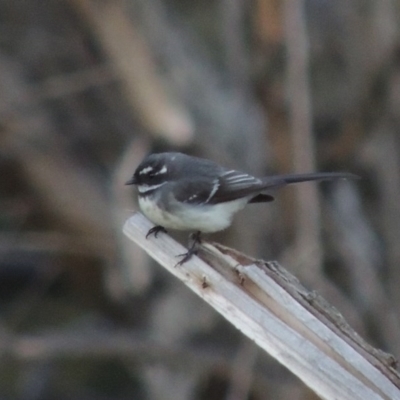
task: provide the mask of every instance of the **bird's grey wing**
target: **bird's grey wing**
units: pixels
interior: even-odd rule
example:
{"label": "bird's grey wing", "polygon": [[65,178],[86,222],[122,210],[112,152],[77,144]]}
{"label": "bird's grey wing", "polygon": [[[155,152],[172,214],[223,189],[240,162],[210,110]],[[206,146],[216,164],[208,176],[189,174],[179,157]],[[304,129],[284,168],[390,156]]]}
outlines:
{"label": "bird's grey wing", "polygon": [[275,198],[266,194],[259,195],[265,186],[263,181],[248,174],[233,170],[227,170],[221,172],[217,179],[198,179],[191,181],[187,181],[184,185],[180,183],[175,186],[174,193],[175,197],[178,201],[190,204],[217,204],[231,201],[246,197],[251,198],[250,202],[262,202],[271,201]]}

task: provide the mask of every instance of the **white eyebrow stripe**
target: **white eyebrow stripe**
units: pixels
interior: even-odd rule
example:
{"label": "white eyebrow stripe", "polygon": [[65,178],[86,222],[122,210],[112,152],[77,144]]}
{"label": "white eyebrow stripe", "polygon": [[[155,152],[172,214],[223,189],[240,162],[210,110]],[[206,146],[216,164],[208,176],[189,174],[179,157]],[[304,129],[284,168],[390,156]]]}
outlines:
{"label": "white eyebrow stripe", "polygon": [[168,171],[166,166],[165,165],[157,172],[153,174],[156,175],[167,173],[167,171]]}
{"label": "white eyebrow stripe", "polygon": [[139,173],[139,175],[146,174],[154,169],[153,168],[152,166],[151,166],[150,166],[143,168]]}

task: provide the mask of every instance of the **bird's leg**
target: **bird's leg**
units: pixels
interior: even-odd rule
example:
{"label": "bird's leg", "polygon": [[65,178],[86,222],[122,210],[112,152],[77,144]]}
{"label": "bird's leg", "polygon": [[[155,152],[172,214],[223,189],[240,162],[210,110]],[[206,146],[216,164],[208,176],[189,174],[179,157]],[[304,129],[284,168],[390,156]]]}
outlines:
{"label": "bird's leg", "polygon": [[167,230],[162,226],[158,225],[151,228],[146,235],[146,240],[150,235],[154,234],[155,238],[157,238],[158,233],[161,232],[167,233]]}
{"label": "bird's leg", "polygon": [[176,266],[180,266],[187,262],[192,256],[197,254],[197,250],[196,248],[197,244],[201,243],[201,233],[202,232],[198,231],[190,235],[190,237],[193,241],[187,252],[182,254],[177,255],[176,257],[183,257],[176,265]]}

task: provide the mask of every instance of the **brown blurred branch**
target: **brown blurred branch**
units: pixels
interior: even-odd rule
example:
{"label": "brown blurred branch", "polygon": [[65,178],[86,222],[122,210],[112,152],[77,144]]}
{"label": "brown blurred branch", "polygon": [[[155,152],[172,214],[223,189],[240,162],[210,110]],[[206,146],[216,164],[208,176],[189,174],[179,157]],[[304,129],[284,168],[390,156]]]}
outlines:
{"label": "brown blurred branch", "polygon": [[0,254],[5,254],[9,252],[43,252],[57,254],[69,254],[87,256],[100,257],[104,256],[104,249],[108,249],[105,253],[110,253],[113,248],[113,244],[106,241],[99,243],[99,239],[91,236],[78,237],[74,234],[70,234],[59,231],[48,231],[44,232],[36,231],[23,231],[15,234],[15,236],[8,233],[0,233]]}
{"label": "brown blurred branch", "polygon": [[182,360],[190,364],[202,363],[208,365],[227,363],[226,355],[216,352],[198,351],[192,348],[185,348],[184,346],[174,347],[170,345],[166,346],[161,343],[153,341],[146,337],[141,337],[132,332],[117,332],[113,331],[104,333],[94,330],[94,331],[75,333],[43,333],[39,335],[13,335],[2,332],[0,344],[0,355],[11,357],[21,361],[40,361],[55,359],[62,357],[76,358],[89,357],[114,357],[133,358],[137,361],[161,361],[167,364],[179,365]]}
{"label": "brown blurred branch", "polygon": [[53,76],[30,88],[31,93],[39,100],[47,100],[51,98],[58,98],[75,94],[85,91],[91,88],[106,85],[117,81],[117,78],[109,65],[99,65],[94,67],[68,74]]}
{"label": "brown blurred branch", "polygon": [[249,54],[248,54],[244,36],[245,30],[245,19],[248,2],[245,0],[222,0],[220,3],[221,29],[223,44],[223,48],[225,52],[225,56],[224,58],[226,71],[237,84],[239,86],[248,87],[249,71]]}
{"label": "brown blurred branch", "polygon": [[110,59],[110,63],[123,82],[123,87],[128,101],[131,105],[134,113],[138,114],[146,129],[154,135],[163,137],[174,145],[184,145],[192,140],[194,132],[193,122],[184,105],[179,103],[178,99],[173,97],[167,90],[156,70],[156,65],[144,39],[135,28],[129,18],[129,13],[125,3],[121,1],[70,0],[80,14],[86,19],[93,30],[95,36]]}
{"label": "brown blurred branch", "polygon": [[[315,155],[315,147],[313,135],[311,97],[310,91],[308,41],[305,19],[304,1],[300,0],[285,0],[285,23],[287,58],[287,92],[292,140],[293,168],[295,172],[304,172],[316,170]],[[321,274],[322,256],[322,251],[320,239],[320,207],[317,187],[313,185],[298,185],[295,189],[297,194],[296,229],[296,247],[292,250],[295,255],[296,259],[300,259],[299,274],[307,282],[312,284],[318,280]]]}
{"label": "brown blurred branch", "polygon": [[38,196],[48,208],[52,214],[57,216],[64,226],[69,228],[74,232],[90,238],[97,243],[98,251],[103,253],[105,257],[112,258],[114,254],[113,241],[111,237],[109,204],[99,184],[94,178],[90,171],[79,165],[70,153],[68,146],[69,141],[54,133],[50,117],[43,109],[34,94],[30,92],[26,83],[23,69],[2,55],[0,59],[0,88],[3,95],[0,105],[0,114],[4,121],[4,131],[1,139],[2,153],[14,159],[24,173],[27,184],[35,189]]}

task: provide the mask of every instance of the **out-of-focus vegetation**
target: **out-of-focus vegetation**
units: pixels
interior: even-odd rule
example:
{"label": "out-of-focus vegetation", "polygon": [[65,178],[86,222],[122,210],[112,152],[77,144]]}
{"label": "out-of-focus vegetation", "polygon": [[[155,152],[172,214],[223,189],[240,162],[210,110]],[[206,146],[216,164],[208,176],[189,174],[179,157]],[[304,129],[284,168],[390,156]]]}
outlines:
{"label": "out-of-focus vegetation", "polygon": [[239,216],[233,228],[212,238],[256,256],[276,259],[340,310],[353,327],[369,342],[400,357],[400,139],[400,9],[396,0],[303,0],[230,0],[208,1],[158,0],[0,0],[0,399],[144,399],[244,399],[311,399],[316,398],[294,377],[253,345],[121,235],[122,223],[136,208],[132,189],[124,186],[140,159],[150,151],[178,150],[211,158],[223,164],[257,174],[341,170],[360,174],[361,181],[308,185],[279,192],[276,203],[250,207]]}

